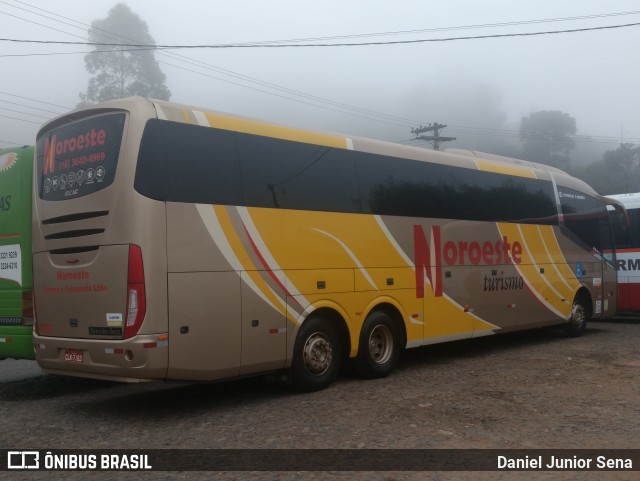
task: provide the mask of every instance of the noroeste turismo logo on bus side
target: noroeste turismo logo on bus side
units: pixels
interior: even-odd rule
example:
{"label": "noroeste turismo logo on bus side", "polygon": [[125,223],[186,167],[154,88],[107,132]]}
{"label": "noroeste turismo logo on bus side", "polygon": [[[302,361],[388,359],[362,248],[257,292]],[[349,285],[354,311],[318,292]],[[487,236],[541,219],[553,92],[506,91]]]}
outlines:
{"label": "noroeste turismo logo on bus side", "polygon": [[443,244],[441,236],[441,226],[433,225],[430,230],[430,242],[428,242],[423,227],[419,225],[414,225],[414,252],[416,283],[416,296],[420,298],[424,297],[424,284],[425,274],[431,284],[436,297],[442,297],[442,270],[443,264],[449,266],[470,264],[474,266],[481,265],[521,264],[522,260],[523,247],[519,241],[510,241],[506,235],[499,240],[495,241],[462,240],[458,241],[448,240]]}

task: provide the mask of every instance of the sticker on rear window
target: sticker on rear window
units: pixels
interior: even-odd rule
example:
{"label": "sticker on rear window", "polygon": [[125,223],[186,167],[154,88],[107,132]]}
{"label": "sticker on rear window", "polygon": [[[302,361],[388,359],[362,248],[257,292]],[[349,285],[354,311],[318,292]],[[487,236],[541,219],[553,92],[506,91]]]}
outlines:
{"label": "sticker on rear window", "polygon": [[41,199],[52,201],[71,199],[94,193],[110,185],[114,180],[124,127],[125,115],[120,113],[99,116],[68,124],[41,134],[37,140],[37,166],[39,194]]}

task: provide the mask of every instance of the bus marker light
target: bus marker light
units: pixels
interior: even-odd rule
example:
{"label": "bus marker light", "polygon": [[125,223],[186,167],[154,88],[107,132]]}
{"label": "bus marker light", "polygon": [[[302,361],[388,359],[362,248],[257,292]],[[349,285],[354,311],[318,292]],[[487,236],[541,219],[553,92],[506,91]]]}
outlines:
{"label": "bus marker light", "polygon": [[124,353],[124,350],[120,348],[105,348],[105,353],[108,354],[120,354],[120,355]]}
{"label": "bus marker light", "polygon": [[0,343],[7,343],[12,342],[12,339],[10,338],[0,338]]}

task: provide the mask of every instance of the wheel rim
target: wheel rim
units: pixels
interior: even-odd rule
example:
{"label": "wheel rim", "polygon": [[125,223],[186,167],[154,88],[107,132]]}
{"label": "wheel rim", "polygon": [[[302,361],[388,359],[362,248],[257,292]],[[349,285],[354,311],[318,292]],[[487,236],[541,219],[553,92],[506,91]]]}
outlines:
{"label": "wheel rim", "polygon": [[585,309],[580,303],[575,303],[572,309],[571,322],[575,327],[579,327],[584,323],[586,319]]}
{"label": "wheel rim", "polygon": [[394,346],[392,333],[388,326],[382,324],[375,327],[372,331],[369,337],[369,351],[371,359],[377,364],[384,364],[389,361],[393,353]]}
{"label": "wheel rim", "polygon": [[328,370],[331,365],[333,357],[333,349],[328,337],[322,333],[318,332],[308,337],[303,348],[303,356],[305,366],[309,372],[315,375],[322,375]]}

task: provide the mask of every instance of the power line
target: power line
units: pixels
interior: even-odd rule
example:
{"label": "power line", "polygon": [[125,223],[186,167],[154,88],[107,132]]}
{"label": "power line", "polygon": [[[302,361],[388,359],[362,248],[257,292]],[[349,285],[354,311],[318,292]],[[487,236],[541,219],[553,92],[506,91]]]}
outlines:
{"label": "power line", "polygon": [[22,146],[26,146],[24,142],[17,142],[5,140],[0,139],[0,143],[14,145]]}
{"label": "power line", "polygon": [[57,104],[52,103],[23,96],[6,92],[0,91],[0,94],[32,101],[56,107],[58,107],[65,110],[71,110],[71,107],[66,106],[62,106]]}
{"label": "power line", "polygon": [[[167,62],[159,61],[161,63],[193,73],[256,91],[320,108],[379,122],[383,122],[404,127],[414,125],[421,122],[416,120],[387,114],[357,107],[323,98],[244,75],[170,52],[160,52],[161,55],[167,55],[177,60],[239,79],[244,82],[253,83],[288,94],[305,98],[310,101],[305,101],[265,90],[200,72]],[[519,132],[500,129],[491,129],[475,127],[453,126],[452,130],[479,135],[512,136],[519,136]],[[639,12],[620,12],[608,14],[602,14],[587,16],[512,22],[507,24],[517,24],[572,20],[610,16],[629,15],[638,14]],[[92,28],[88,25],[61,15],[19,1],[17,2],[84,26]],[[452,27],[439,29],[423,29],[422,31],[470,28],[480,28],[506,25],[504,24],[486,24],[473,26]],[[21,9],[31,13],[76,28],[83,28],[25,9]],[[82,37],[18,17],[24,21],[48,28],[80,38]],[[163,46],[154,46],[146,44],[136,44],[134,51],[138,49],[163,48]],[[376,34],[364,34],[361,36],[408,33],[412,31],[390,32]],[[101,29],[98,29],[112,38],[126,38]],[[112,45],[120,46],[128,44],[120,42]],[[318,105],[318,103],[323,103],[333,106]],[[69,107],[57,106],[64,109],[69,109]],[[355,35],[342,37],[357,37]],[[496,133],[487,133],[492,130]],[[0,3],[8,3],[0,0]],[[618,140],[612,137],[612,141]],[[349,112],[344,110],[353,110]]]}
{"label": "power line", "polygon": [[[629,23],[627,24],[615,25],[548,31],[512,33],[441,38],[370,42],[350,43],[316,43],[294,44],[290,43],[274,44],[259,43],[239,44],[210,44],[188,45],[156,45],[155,49],[218,49],[241,48],[295,48],[318,47],[349,47],[390,45],[456,41],[467,40],[478,40],[496,38],[523,37],[575,33],[600,30],[615,29],[640,26],[640,23]],[[50,40],[35,40],[0,38],[3,42],[69,45],[81,45],[123,47],[150,47],[146,44],[139,44],[96,42],[60,41]]]}
{"label": "power line", "polygon": [[0,102],[17,106],[24,107],[45,112],[54,114],[59,115],[61,112],[54,111],[31,106],[28,105],[15,102],[7,101],[9,100],[0,99]]}
{"label": "power line", "polygon": [[41,125],[42,122],[38,122],[24,119],[14,117],[3,115],[0,114],[0,117],[9,119],[14,120],[30,123],[38,125]]}
{"label": "power line", "polygon": [[[319,105],[309,102],[303,101],[260,89],[255,88],[225,79],[207,74],[166,62],[160,61],[158,62],[211,78],[235,85],[287,99],[349,115],[353,115],[369,120],[380,121],[400,126],[405,126],[415,125],[418,121],[352,106],[291,89],[250,77],[231,71],[208,65],[202,62],[193,60],[182,56],[178,56],[178,60],[189,64],[208,69],[236,78],[246,82],[256,83],[262,86],[305,98],[314,102],[326,103],[342,109],[352,110],[358,114],[347,112],[333,108]],[[113,38],[124,38],[126,37],[116,36],[106,31],[98,29]],[[137,47],[143,46],[147,48],[154,48],[146,44],[134,44]],[[133,45],[120,42],[118,43],[109,45]],[[370,115],[379,116],[382,119],[371,118]],[[627,12],[623,14],[630,14],[636,12]],[[603,16],[609,14],[600,14]],[[175,56],[178,54],[169,54]],[[66,17],[61,17],[70,20]]]}
{"label": "power line", "polygon": [[26,112],[13,109],[6,108],[4,107],[0,107],[0,110],[27,115],[34,117],[40,118],[45,120],[49,120],[49,117],[43,116],[36,114]]}
{"label": "power line", "polygon": [[[166,62],[159,61],[160,63],[235,85],[282,98],[330,110],[349,115],[353,115],[370,120],[401,126],[410,126],[421,122],[414,119],[409,119],[357,107],[323,98],[271,83],[217,67],[170,52],[161,52],[161,55],[167,55],[180,61],[236,78],[244,82],[256,83],[261,86],[277,90],[284,93],[299,96],[315,102],[325,103],[339,108],[334,108],[323,106],[263,90],[254,88],[243,84],[207,74]],[[640,11],[630,11],[582,16],[523,21],[443,28],[439,30],[468,28],[478,28],[518,24],[591,19],[611,16],[632,15],[640,13]],[[16,2],[87,27],[93,28],[84,23],[32,5],[16,0]],[[27,12],[77,28],[83,28],[44,15],[21,8]],[[96,29],[113,38],[126,38],[101,29]],[[338,109],[344,109],[351,110],[358,113],[358,115]],[[145,48],[154,48],[152,46],[145,44]],[[383,34],[391,34],[400,32],[387,32]],[[380,119],[370,117],[371,115],[380,117]],[[379,35],[377,34],[364,34],[368,35]],[[439,29],[425,29],[429,30],[437,30]]]}
{"label": "power line", "polygon": [[544,19],[525,20],[496,23],[466,25],[450,27],[441,27],[384,32],[345,35],[335,36],[315,37],[295,39],[266,41],[244,42],[248,44],[273,43],[294,43],[324,40],[332,40],[352,38],[359,38],[383,36],[398,35],[411,35],[419,33],[450,31],[489,28],[544,23],[572,21],[619,16],[635,15],[640,14],[640,11],[630,11],[628,12],[620,12],[556,18]]}
{"label": "power line", "polygon": [[[201,72],[160,60],[157,61],[163,64],[227,83],[304,104],[338,112],[344,114],[405,127],[419,123],[418,121],[395,116],[338,102],[268,82],[192,59],[173,52],[160,52],[160,54],[190,65],[214,71],[242,81],[258,85],[262,88],[257,88],[247,85]],[[133,40],[101,29],[96,29],[91,26],[37,7],[28,5],[32,7],[101,32],[114,39]],[[284,95],[264,90],[262,87],[273,89],[284,94],[294,95],[310,101],[304,101]],[[34,12],[28,12],[50,19],[50,17]],[[318,102],[333,106],[331,107],[317,105]],[[145,44],[149,49],[154,47],[151,45]],[[344,110],[353,110],[356,114]],[[66,22],[61,22],[67,25],[71,25]],[[380,119],[370,117],[380,117]],[[24,2],[18,2],[27,5]]]}
{"label": "power line", "polygon": [[[23,57],[51,56],[62,55],[75,55],[79,54],[102,53],[110,53],[114,50],[92,50],[90,51],[62,52],[37,53],[21,54],[1,54],[0,58]],[[135,47],[137,48],[125,49],[119,49],[118,52],[132,52],[148,50],[157,50],[153,47],[143,48]]]}
{"label": "power line", "polygon": [[[280,40],[268,40],[228,44],[236,46],[253,46],[307,42],[311,41],[348,39],[398,35],[412,35],[420,33],[478,29],[546,23],[589,20],[603,18],[636,15],[640,14],[640,11],[626,11],[576,16],[522,20],[481,24],[464,25],[448,27],[434,27],[430,28],[381,32],[314,37]],[[39,10],[74,23],[87,26],[87,24],[19,0],[13,2]],[[2,4],[58,22],[76,28],[83,28],[76,25],[52,18],[15,5],[15,4],[0,0]],[[44,25],[15,16],[14,17],[39,25]]]}

